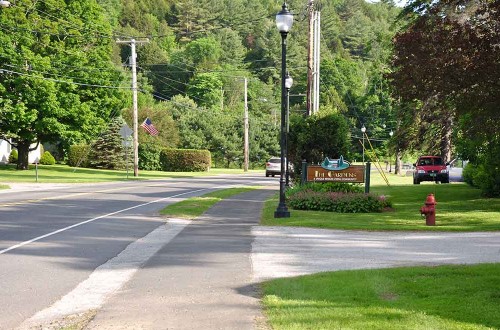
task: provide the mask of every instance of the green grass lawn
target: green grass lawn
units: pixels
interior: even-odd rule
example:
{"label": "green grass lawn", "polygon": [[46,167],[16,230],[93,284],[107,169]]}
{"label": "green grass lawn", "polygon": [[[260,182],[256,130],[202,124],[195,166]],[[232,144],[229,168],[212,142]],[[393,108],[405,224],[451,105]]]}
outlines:
{"label": "green grass lawn", "polygon": [[500,329],[500,264],[482,264],[484,265],[461,266],[420,267],[368,270],[330,272],[294,278],[278,279],[263,283],[263,302],[268,320],[273,329],[401,329]]}
{"label": "green grass lawn", "polygon": [[[73,168],[66,165],[38,165],[38,182],[43,183],[85,183],[127,180],[126,170],[107,170],[83,168]],[[190,177],[223,174],[244,174],[243,170],[233,169],[212,169],[208,172],[175,172],[147,171],[139,170],[139,178],[134,178],[132,168],[129,172],[128,180],[159,179],[163,178],[184,177]],[[15,165],[0,165],[0,183],[11,182],[35,182],[36,176],[35,165],[30,165],[29,170],[21,171],[15,169]],[[250,171],[250,173],[259,173],[264,171]]]}
{"label": "green grass lawn", "polygon": [[[374,175],[370,192],[387,196],[393,203],[393,211],[379,213],[347,214],[313,211],[290,210],[291,217],[283,219],[274,219],[274,212],[278,203],[278,195],[266,202],[261,223],[265,225],[279,225],[337,229],[384,230],[418,230],[441,231],[500,231],[500,198],[482,198],[479,190],[462,183],[447,184],[423,183],[419,185],[413,185],[411,177],[388,176],[392,186],[387,186],[378,175]],[[424,205],[428,193],[434,193],[437,203],[436,226],[426,226],[424,217],[420,216],[420,208]]]}
{"label": "green grass lawn", "polygon": [[256,187],[246,187],[242,188],[232,188],[214,191],[199,197],[193,197],[180,202],[169,205],[160,211],[160,214],[178,218],[193,219],[201,215],[214,205],[223,199],[225,199],[238,194],[256,189]]}

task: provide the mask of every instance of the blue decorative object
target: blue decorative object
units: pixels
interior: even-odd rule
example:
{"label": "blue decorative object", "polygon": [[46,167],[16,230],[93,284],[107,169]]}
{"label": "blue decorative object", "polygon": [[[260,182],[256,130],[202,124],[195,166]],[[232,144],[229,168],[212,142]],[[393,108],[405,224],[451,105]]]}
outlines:
{"label": "blue decorative object", "polygon": [[347,169],[350,165],[350,163],[346,161],[344,161],[343,156],[339,156],[341,157],[338,159],[329,159],[328,157],[322,162],[321,167],[327,170],[330,170],[335,171]]}

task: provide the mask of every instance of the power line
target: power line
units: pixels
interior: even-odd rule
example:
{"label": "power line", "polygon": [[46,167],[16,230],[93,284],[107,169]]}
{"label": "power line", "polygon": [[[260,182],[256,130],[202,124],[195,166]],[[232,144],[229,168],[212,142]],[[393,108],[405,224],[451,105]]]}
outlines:
{"label": "power line", "polygon": [[104,88],[115,89],[131,89],[130,87],[114,86],[105,85],[93,84],[81,83],[63,80],[44,77],[28,74],[0,68],[0,73],[1,73],[5,72],[22,76],[27,76],[33,78],[45,80],[62,83],[77,85],[81,86],[94,87]]}

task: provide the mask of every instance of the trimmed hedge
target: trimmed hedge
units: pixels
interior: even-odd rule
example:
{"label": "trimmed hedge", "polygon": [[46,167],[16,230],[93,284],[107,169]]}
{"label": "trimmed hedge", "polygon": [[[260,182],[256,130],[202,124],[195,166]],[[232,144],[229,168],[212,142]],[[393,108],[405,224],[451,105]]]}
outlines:
{"label": "trimmed hedge", "polygon": [[40,159],[39,163],[43,165],[53,165],[56,163],[55,159],[49,151],[45,151],[42,155]]}
{"label": "trimmed hedge", "polygon": [[67,164],[72,167],[78,167],[76,166],[88,168],[89,166],[89,160],[90,146],[88,145],[73,145],[69,148]]}
{"label": "trimmed hedge", "polygon": [[161,151],[160,156],[161,169],[164,171],[179,172],[194,172],[207,171],[210,169],[211,161],[211,153],[207,150],[183,149],[176,149],[166,148]]}

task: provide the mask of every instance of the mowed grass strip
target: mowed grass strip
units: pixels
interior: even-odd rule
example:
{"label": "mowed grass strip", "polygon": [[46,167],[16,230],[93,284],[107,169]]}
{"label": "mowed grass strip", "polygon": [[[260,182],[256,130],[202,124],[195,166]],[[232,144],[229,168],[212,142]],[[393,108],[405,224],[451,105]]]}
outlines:
{"label": "mowed grass strip", "polygon": [[[275,196],[265,204],[261,223],[265,225],[292,226],[297,226],[318,228],[352,230],[392,230],[441,231],[500,231],[500,198],[482,198],[480,191],[463,183],[445,184],[424,183],[419,185],[413,185],[410,178],[393,176],[389,178],[398,184],[389,186],[382,184],[379,179],[371,188],[371,192],[389,197],[393,204],[393,211],[378,213],[339,213],[311,211],[290,210],[291,218],[274,219],[274,211],[278,203],[278,196]],[[434,194],[437,202],[436,211],[436,226],[425,226],[425,218],[419,213],[429,193]]]}
{"label": "mowed grass strip", "polygon": [[273,329],[431,329],[500,329],[500,264],[483,264],[470,266],[461,265],[453,266],[401,268],[391,269],[364,270],[331,272],[299,277],[274,280],[262,284],[264,310]]}
{"label": "mowed grass strip", "polygon": [[[80,168],[76,168],[65,165],[38,165],[38,182],[43,183],[81,183],[104,182],[115,181],[138,180],[168,178],[208,176],[222,174],[243,174],[244,170],[234,169],[219,169],[213,168],[208,172],[174,172],[152,171],[140,170],[137,178],[133,176],[133,169],[131,165],[129,168],[129,174],[127,179],[127,170],[111,170]],[[16,170],[15,165],[0,165],[0,180],[3,182],[35,182],[36,174],[35,165],[30,165],[28,170]],[[263,173],[263,171],[250,171],[250,173]]]}
{"label": "mowed grass strip", "polygon": [[214,205],[220,201],[235,195],[257,189],[257,187],[242,187],[238,188],[232,188],[214,191],[199,197],[193,197],[180,202],[169,205],[160,211],[160,214],[172,217],[187,219],[193,219],[201,215]]}

